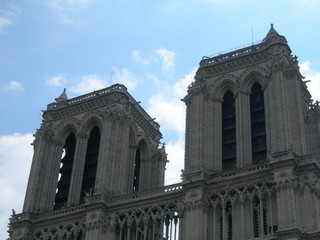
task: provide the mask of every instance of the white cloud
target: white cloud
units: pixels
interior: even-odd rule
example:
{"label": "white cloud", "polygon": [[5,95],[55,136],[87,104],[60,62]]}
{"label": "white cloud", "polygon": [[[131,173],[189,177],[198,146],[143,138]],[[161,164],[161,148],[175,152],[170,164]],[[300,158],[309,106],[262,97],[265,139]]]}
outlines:
{"label": "white cloud", "polygon": [[141,65],[145,65],[149,64],[149,61],[148,60],[143,58],[142,56],[141,58],[140,51],[138,50],[133,50],[131,54],[133,62],[134,62]]}
{"label": "white cloud", "polygon": [[60,76],[54,76],[47,80],[46,83],[47,85],[55,87],[59,87],[62,86],[65,81],[65,78],[63,76],[59,75]]}
{"label": "white cloud", "polygon": [[181,171],[184,167],[184,140],[183,136],[176,141],[167,143],[166,146],[166,152],[168,155],[168,159],[169,161],[166,166],[165,180],[165,184],[167,185],[176,183],[181,182]]}
{"label": "white cloud", "polygon": [[10,19],[6,17],[0,16],[0,33],[3,33],[4,32],[4,28],[12,24],[12,23],[11,19]]}
{"label": "white cloud", "polygon": [[72,87],[71,87],[70,91],[79,94],[83,94],[87,93],[104,88],[107,86],[107,81],[99,76],[95,75],[89,75],[87,76],[83,76],[80,81],[79,83]]}
{"label": "white cloud", "polygon": [[184,133],[184,120],[185,112],[184,103],[181,102],[180,99],[170,98],[165,97],[160,94],[158,95],[153,95],[149,100],[150,109],[149,107],[148,112],[151,116],[156,118],[156,121],[160,123],[162,129],[169,131],[175,131],[179,133]]}
{"label": "white cloud", "polygon": [[160,94],[154,96],[149,99],[149,108],[147,111],[151,116],[156,118],[156,121],[161,125],[161,131],[165,133],[165,135],[174,135],[170,137],[173,139],[176,137],[177,140],[173,140],[169,141],[166,146],[166,150],[168,157],[169,162],[166,166],[165,181],[166,184],[171,184],[175,183],[180,182],[181,169],[183,169],[184,161],[184,146],[185,124],[185,108],[184,103],[179,100],[181,99],[170,97],[165,97]]}
{"label": "white cloud", "polygon": [[162,70],[165,72],[170,72],[174,71],[175,67],[175,55],[177,55],[173,52],[165,49],[160,49],[156,50],[156,52],[160,57],[162,61]]}
{"label": "white cloud", "polygon": [[160,80],[159,77],[153,74],[147,74],[146,77],[153,82],[158,85],[160,85],[164,82]]}
{"label": "white cloud", "polygon": [[312,69],[311,67],[311,63],[310,61],[306,61],[299,64],[301,73],[305,76],[305,80],[311,80],[311,82],[307,83],[308,89],[311,94],[313,99],[316,100],[320,100],[320,72],[318,72]]}
{"label": "white cloud", "polygon": [[52,86],[59,87],[63,85],[73,83],[72,87],[67,88],[70,92],[78,94],[84,94],[105,88],[113,84],[119,83],[123,84],[127,87],[129,91],[133,91],[137,87],[138,81],[132,73],[128,70],[124,68],[118,69],[114,68],[113,70],[112,79],[106,77],[93,74],[87,75],[74,79],[68,79],[61,75],[54,76],[47,80],[46,83],[47,85]]}
{"label": "white cloud", "polygon": [[[156,121],[161,125],[161,131],[173,136],[166,146],[169,162],[166,167],[166,184],[171,184],[180,182],[181,169],[184,169],[184,150],[185,128],[185,104],[180,99],[186,95],[188,86],[193,81],[196,70],[195,69],[171,86],[168,85],[162,88],[163,92],[153,96],[149,99],[149,107],[147,111],[151,116],[156,118]],[[151,76],[155,79],[156,83],[158,80],[157,76]]]}
{"label": "white cloud", "polygon": [[174,84],[173,88],[173,92],[174,96],[178,97],[181,99],[185,97],[187,93],[188,86],[194,81],[194,77],[197,69],[194,69],[182,79]]}
{"label": "white cloud", "polygon": [[24,89],[23,85],[19,82],[15,81],[11,81],[7,86],[6,89],[9,90],[20,91],[24,91]]}
{"label": "white cloud", "polygon": [[130,71],[124,68],[119,69],[113,68],[114,72],[112,80],[112,84],[117,83],[123,84],[127,87],[129,91],[131,91],[135,90],[139,81]]}
{"label": "white cloud", "polygon": [[0,199],[0,239],[7,239],[7,226],[11,213],[12,215],[11,209],[15,209],[17,213],[22,211],[23,202],[31,163],[33,150],[31,144],[33,142],[33,138],[32,134],[15,134],[11,135],[4,135],[0,136],[0,187],[2,196]]}
{"label": "white cloud", "polygon": [[56,15],[55,16],[55,20],[62,24],[68,25],[73,24],[84,24],[83,19],[80,14],[79,16],[79,11],[87,9],[91,4],[94,0],[50,0],[46,2],[46,5],[53,10]]}
{"label": "white cloud", "polygon": [[0,10],[0,33],[4,33],[5,28],[9,26],[14,24],[14,20],[16,19],[18,15],[21,11],[19,7],[18,7],[14,4],[5,4]]}
{"label": "white cloud", "polygon": [[[159,123],[164,130],[174,131],[178,133],[180,137],[184,133],[185,129],[184,122],[185,124],[185,104],[180,100],[185,96],[187,92],[187,88],[193,80],[194,76],[196,70],[195,69],[190,73],[183,78],[174,84],[174,85],[164,89],[166,91],[166,95],[162,94],[163,93],[152,96],[149,100],[149,107],[148,112],[151,116],[156,118]],[[171,97],[168,93],[172,93]]]}

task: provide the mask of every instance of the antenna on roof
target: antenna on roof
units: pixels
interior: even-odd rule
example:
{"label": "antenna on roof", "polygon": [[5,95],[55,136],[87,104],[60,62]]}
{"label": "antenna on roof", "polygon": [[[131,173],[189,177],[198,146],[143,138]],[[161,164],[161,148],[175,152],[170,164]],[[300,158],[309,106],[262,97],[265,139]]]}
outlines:
{"label": "antenna on roof", "polygon": [[254,45],[253,40],[253,28],[251,28],[252,35],[251,33],[252,37],[252,45]]}
{"label": "antenna on roof", "polygon": [[110,81],[110,87],[112,84],[113,72],[111,72]]}

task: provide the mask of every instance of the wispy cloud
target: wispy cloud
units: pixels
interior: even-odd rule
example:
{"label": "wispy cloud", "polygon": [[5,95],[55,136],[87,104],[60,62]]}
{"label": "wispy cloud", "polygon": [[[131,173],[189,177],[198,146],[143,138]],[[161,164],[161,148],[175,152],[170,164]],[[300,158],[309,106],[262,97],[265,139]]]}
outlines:
{"label": "wispy cloud", "polygon": [[10,5],[10,8],[9,6],[0,9],[0,33],[4,33],[6,28],[9,26],[14,24],[14,20],[17,16],[19,12],[20,14],[20,9],[17,7],[13,5]]}
{"label": "wispy cloud", "polygon": [[112,76],[108,77],[98,75],[94,74],[90,74],[74,78],[68,77],[63,76],[65,75],[59,75],[53,76],[47,80],[46,79],[45,85],[53,87],[58,87],[65,86],[69,92],[77,94],[84,94],[104,88],[117,83],[123,84],[127,87],[129,91],[135,90],[137,86],[139,81],[132,72],[125,68],[113,68],[113,72]]}
{"label": "wispy cloud", "polygon": [[83,23],[83,19],[81,17],[77,16],[77,13],[88,8],[94,0],[51,0],[46,3],[46,5],[54,11],[56,19],[59,23],[67,25]]}
{"label": "wispy cloud", "polygon": [[195,67],[190,73],[185,75],[186,76],[179,81],[177,82],[173,85],[173,92],[174,96],[175,96],[181,99],[185,97],[187,93],[188,86],[194,81],[194,77],[197,69]]}
{"label": "wispy cloud", "polygon": [[123,84],[127,87],[129,91],[134,91],[136,88],[139,82],[139,79],[136,78],[132,72],[125,68],[121,68],[119,69],[113,68],[114,72],[112,80],[112,84],[117,83]]}
{"label": "wispy cloud", "polygon": [[151,116],[156,118],[156,121],[160,123],[161,127],[161,131],[167,134],[175,135],[171,139],[167,144],[166,149],[168,156],[169,163],[167,164],[166,179],[166,184],[172,184],[180,181],[181,169],[183,169],[184,157],[184,145],[185,123],[185,104],[180,99],[186,95],[188,86],[193,80],[196,69],[193,69],[190,73],[185,75],[185,77],[181,79],[174,84],[163,89],[164,91],[151,97],[149,100],[149,107],[147,111]]}
{"label": "wispy cloud", "polygon": [[168,73],[174,71],[175,69],[175,56],[176,56],[175,52],[167,50],[168,49],[159,49],[155,52],[160,56],[162,63],[162,69],[163,71]]}
{"label": "wispy cloud", "polygon": [[77,84],[71,87],[70,91],[74,93],[81,94],[87,93],[104,88],[107,86],[106,80],[103,78],[99,76],[95,75],[86,75],[88,76],[83,76]]}
{"label": "wispy cloud", "polygon": [[65,81],[65,77],[61,75],[57,75],[59,76],[54,76],[47,80],[46,83],[47,85],[55,87],[58,87],[62,86]]}
{"label": "wispy cloud", "polygon": [[[161,124],[163,130],[175,131],[178,134],[183,134],[185,129],[184,130],[185,107],[184,103],[180,100],[186,95],[188,86],[193,80],[194,75],[196,70],[192,70],[192,72],[188,74],[183,78],[178,81],[173,85],[169,87],[168,91],[154,95],[149,100],[149,107],[148,111],[152,117],[156,117],[157,121]],[[175,116],[174,118],[171,116]]]}
{"label": "wispy cloud", "polygon": [[19,82],[15,81],[12,81],[8,83],[6,87],[7,90],[12,91],[24,91],[24,89],[23,85]]}
{"label": "wispy cloud", "polygon": [[[4,135],[0,136],[0,188],[4,197],[0,198],[0,229],[7,229],[8,220],[11,214],[11,209],[15,209],[17,213],[22,211],[23,201],[32,158],[32,152],[33,150],[31,144],[33,140],[32,134],[16,134],[11,135]],[[0,239],[7,239],[7,233],[5,237],[1,234]],[[14,177],[11,176],[14,172]]]}
{"label": "wispy cloud", "polygon": [[169,161],[166,166],[165,180],[165,184],[172,184],[176,183],[181,182],[181,171],[184,167],[184,136],[182,133],[180,137],[175,141],[171,141],[166,144],[166,152],[168,155],[168,161]]}
{"label": "wispy cloud", "polygon": [[305,80],[311,80],[309,81],[311,82],[307,83],[308,89],[311,94],[313,99],[316,100],[320,100],[320,72],[317,71],[311,68],[311,63],[310,61],[306,61],[299,64],[301,73],[305,76]]}
{"label": "wispy cloud", "polygon": [[1,16],[0,17],[0,33],[3,33],[4,32],[4,28],[12,24],[12,23],[11,19]]}
{"label": "wispy cloud", "polygon": [[161,125],[162,129],[164,129],[167,131],[175,131],[179,133],[183,133],[184,131],[184,127],[182,123],[184,122],[184,104],[179,100],[181,99],[174,98],[170,98],[166,97],[162,94],[152,96],[149,100],[149,103],[150,107],[148,110],[151,116],[155,117],[157,120]]}
{"label": "wispy cloud", "polygon": [[132,50],[131,57],[132,55],[132,60],[133,62],[138,64],[141,65],[145,65],[149,64],[149,60],[146,59],[142,57],[139,50],[134,50],[133,52]]}

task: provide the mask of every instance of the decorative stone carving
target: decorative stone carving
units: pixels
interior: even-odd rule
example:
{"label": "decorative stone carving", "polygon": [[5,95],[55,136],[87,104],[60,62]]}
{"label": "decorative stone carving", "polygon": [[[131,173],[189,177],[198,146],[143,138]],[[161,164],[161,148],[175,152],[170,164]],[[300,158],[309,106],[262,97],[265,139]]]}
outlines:
{"label": "decorative stone carving", "polygon": [[228,201],[232,203],[238,201],[240,202],[247,198],[253,198],[253,196],[262,196],[273,190],[275,185],[274,184],[271,179],[270,180],[262,182],[250,183],[243,185],[234,186],[229,188],[216,191],[209,193],[209,201],[211,204],[224,203]]}
{"label": "decorative stone carving", "polygon": [[117,103],[114,103],[109,105],[105,108],[103,113],[106,118],[110,118],[113,121],[122,123],[122,124],[126,122],[131,118],[130,109],[125,105]]}
{"label": "decorative stone carving", "polygon": [[207,97],[209,96],[209,92],[206,85],[206,81],[204,77],[205,76],[197,76],[196,74],[195,81],[191,83],[188,87],[188,93],[185,98],[182,99],[187,105],[191,100],[193,96],[200,94],[205,95],[203,96]]}

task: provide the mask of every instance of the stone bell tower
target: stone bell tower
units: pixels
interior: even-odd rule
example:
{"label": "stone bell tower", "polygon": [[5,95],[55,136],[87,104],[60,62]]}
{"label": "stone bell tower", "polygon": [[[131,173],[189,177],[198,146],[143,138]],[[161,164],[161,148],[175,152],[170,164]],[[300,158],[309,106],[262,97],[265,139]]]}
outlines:
{"label": "stone bell tower", "polygon": [[[185,206],[182,223],[182,239],[194,240],[199,239],[221,240],[241,239],[320,239],[320,217],[319,213],[320,201],[320,168],[319,142],[320,131],[319,104],[314,104],[299,69],[297,57],[293,55],[285,37],[278,34],[273,25],[261,43],[213,57],[203,57],[193,83],[189,86],[188,93],[184,100],[187,108],[186,117],[185,167],[184,174]],[[192,226],[186,219],[191,218],[197,219]]]}
{"label": "stone bell tower", "polygon": [[[84,223],[74,215],[68,215],[66,209],[83,206],[89,201],[85,199],[101,196],[109,198],[135,193],[163,186],[166,161],[166,154],[163,146],[159,148],[159,142],[162,136],[159,130],[159,125],[146,113],[127,91],[125,86],[117,84],[110,87],[68,100],[65,90],[54,103],[48,105],[47,109],[43,114],[43,122],[35,135],[33,160],[23,209],[21,217],[12,216],[17,221],[11,233],[11,239],[58,239],[58,235],[71,237],[66,239],[97,239],[90,237],[90,231],[84,228]],[[35,217],[54,211],[62,212],[64,216],[59,219],[60,225],[49,234],[38,226],[44,223]],[[69,232],[66,236],[64,231]],[[73,231],[69,231],[72,227]]]}

